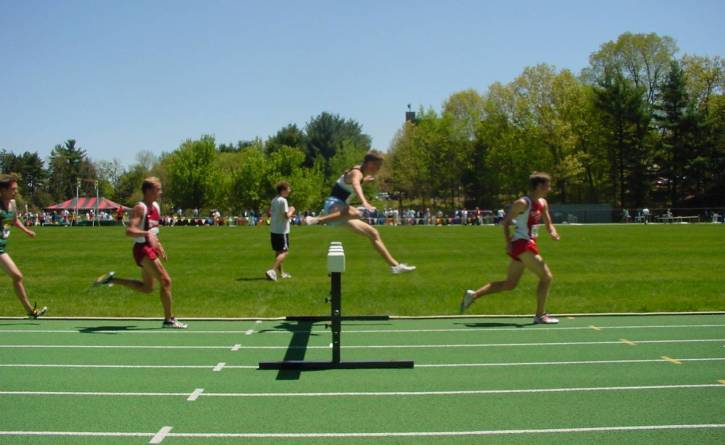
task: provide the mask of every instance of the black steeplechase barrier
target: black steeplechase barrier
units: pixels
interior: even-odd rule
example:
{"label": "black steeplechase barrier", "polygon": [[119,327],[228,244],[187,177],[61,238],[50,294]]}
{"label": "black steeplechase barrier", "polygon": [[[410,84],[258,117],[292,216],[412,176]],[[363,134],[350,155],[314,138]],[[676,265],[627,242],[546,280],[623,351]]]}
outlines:
{"label": "black steeplechase barrier", "polygon": [[300,323],[330,322],[332,337],[332,357],[330,361],[285,360],[274,362],[259,362],[259,369],[290,370],[354,369],[405,368],[413,368],[415,362],[411,360],[365,361],[343,361],[341,357],[341,344],[342,322],[346,320],[389,320],[389,316],[359,316],[343,317],[341,305],[342,295],[341,288],[342,274],[345,268],[344,252],[340,243],[332,243],[328,252],[328,269],[331,279],[331,289],[330,293],[331,313],[329,317],[323,316],[292,316],[286,317],[286,321],[296,321]]}

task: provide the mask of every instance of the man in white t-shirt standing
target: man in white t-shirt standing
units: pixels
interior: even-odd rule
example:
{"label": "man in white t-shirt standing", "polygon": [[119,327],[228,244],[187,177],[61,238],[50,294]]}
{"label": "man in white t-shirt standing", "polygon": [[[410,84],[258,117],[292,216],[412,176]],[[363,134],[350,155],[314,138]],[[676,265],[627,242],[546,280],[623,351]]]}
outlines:
{"label": "man in white t-shirt standing", "polygon": [[275,186],[278,194],[271,202],[271,222],[270,227],[272,248],[275,252],[275,260],[271,269],[266,272],[266,276],[269,280],[276,281],[280,278],[291,278],[291,276],[283,271],[282,264],[288,253],[289,245],[290,219],[295,215],[295,208],[288,206],[287,198],[291,190],[290,185],[285,181],[281,181]]}

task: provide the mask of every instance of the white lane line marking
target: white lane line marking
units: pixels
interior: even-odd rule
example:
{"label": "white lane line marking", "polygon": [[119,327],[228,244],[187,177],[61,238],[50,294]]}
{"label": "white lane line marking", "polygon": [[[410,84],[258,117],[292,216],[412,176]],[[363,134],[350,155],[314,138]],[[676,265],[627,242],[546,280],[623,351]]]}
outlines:
{"label": "white lane line marking", "polygon": [[622,338],[619,340],[623,343],[627,344],[631,346],[636,346],[636,343],[631,341],[627,339]]}
{"label": "white lane line marking", "polygon": [[405,396],[442,396],[465,395],[512,394],[543,393],[605,392],[610,391],[634,391],[684,389],[695,389],[714,388],[725,389],[725,385],[718,383],[714,384],[655,385],[647,386],[592,387],[548,388],[508,389],[466,390],[428,391],[403,391],[389,392],[381,391],[359,392],[304,392],[256,393],[216,393],[204,392],[204,388],[198,388],[192,393],[146,393],[140,392],[134,393],[51,391],[0,391],[0,395],[35,396],[152,396],[158,397],[177,396],[185,396],[190,402],[202,397],[270,398],[303,397],[369,397],[390,396],[394,397]]}
{"label": "white lane line marking", "polygon": [[[291,439],[308,438],[368,438],[391,437],[429,437],[482,436],[538,434],[584,433],[589,432],[609,432],[659,430],[712,429],[725,428],[725,424],[666,424],[659,425],[614,426],[594,427],[500,430],[454,431],[433,431],[417,432],[413,431],[401,432],[368,432],[364,433],[348,432],[302,433],[167,433],[165,437],[174,438],[239,438],[243,439],[264,438]],[[152,437],[155,433],[125,432],[85,432],[63,431],[0,431],[0,436],[94,437]]]}
{"label": "white lane line marking", "polygon": [[437,396],[470,395],[509,394],[536,393],[558,393],[583,392],[628,391],[651,390],[680,389],[715,388],[725,389],[725,385],[717,384],[696,384],[692,385],[663,385],[608,387],[588,387],[554,388],[512,389],[488,390],[461,390],[439,391],[406,391],[386,392],[382,391],[360,392],[320,392],[298,393],[294,392],[284,393],[204,393],[203,396],[216,397],[230,397],[253,398],[276,397],[368,397],[391,396],[395,397],[404,396]]}
{"label": "white lane line marking", "polygon": [[128,369],[210,369],[214,370],[217,366],[221,365],[225,369],[258,369],[258,365],[246,365],[228,366],[225,364],[220,363],[214,366],[210,365],[107,365],[85,364],[0,364],[0,368],[99,368],[101,369],[106,368],[115,369],[113,368]]}
{"label": "white lane line marking", "polygon": [[219,372],[225,367],[226,363],[224,362],[219,362],[215,367],[214,365],[213,371],[215,372]]}
{"label": "white lane line marking", "polygon": [[[416,368],[496,367],[517,366],[540,366],[605,364],[659,363],[667,360],[661,359],[634,359],[566,361],[528,362],[498,362],[476,363],[442,363],[416,364]],[[108,365],[84,364],[0,364],[0,368],[65,368],[134,369],[211,369],[216,371],[217,367],[221,369],[258,369],[258,365],[228,365],[224,363],[219,363],[215,366],[207,365]],[[725,357],[706,357],[704,358],[679,358],[678,360],[684,362],[700,362],[725,361]]]}
{"label": "white lane line marking", "polygon": [[63,431],[0,431],[0,436],[47,436],[54,437],[58,436],[73,437],[152,437],[155,433],[137,432],[85,432]]}
{"label": "white lane line marking", "polygon": [[594,330],[596,331],[600,331],[603,329],[594,325],[590,325],[589,328]]}
{"label": "white lane line marking", "polygon": [[[504,367],[511,366],[553,366],[562,365],[615,364],[653,363],[660,363],[666,361],[665,359],[632,359],[629,360],[573,361],[534,362],[520,362],[498,363],[470,363],[448,364],[420,364],[416,363],[415,368],[431,368],[464,367],[493,367],[500,366]],[[725,358],[695,358],[691,359],[677,359],[684,362],[689,361],[725,361]]]}
{"label": "white lane line marking", "polygon": [[[538,327],[522,328],[482,328],[478,327],[462,328],[416,329],[366,329],[358,330],[352,329],[344,331],[346,334],[395,333],[455,332],[507,331],[520,332],[545,331],[592,330],[592,326],[568,327]],[[246,334],[250,330],[212,330],[200,331],[178,330],[141,330],[115,331],[107,331],[107,333],[115,335],[136,334],[181,335],[227,335]],[[636,325],[596,326],[603,329],[661,329],[725,327],[725,324],[703,324],[701,325]],[[0,329],[0,334],[9,333],[23,334],[28,333],[63,333],[72,334],[85,333],[82,329],[64,330],[22,329]],[[292,334],[298,332],[309,332],[305,331],[275,330],[270,329],[258,333],[271,334]],[[314,329],[311,333],[320,333],[329,332],[329,330]],[[99,331],[102,335],[105,331]]]}
{"label": "white lane line marking", "polygon": [[169,393],[157,392],[85,392],[63,391],[0,391],[0,395],[43,396],[96,396],[103,397],[107,396],[114,397],[118,396],[121,397],[173,397],[181,396],[188,397],[190,393],[186,392],[182,393],[167,392]]}
{"label": "white lane line marking", "polygon": [[248,329],[250,330],[245,331],[245,335],[251,335],[256,332],[252,329]]}
{"label": "white lane line marking", "polygon": [[670,357],[666,356],[661,356],[662,359],[674,364],[679,365],[683,364],[682,363],[680,360],[674,359]]}
{"label": "white lane line marking", "polygon": [[264,322],[261,320],[256,320],[255,323],[257,324],[261,324]]}
{"label": "white lane line marking", "polygon": [[149,442],[149,444],[160,444],[166,437],[170,432],[173,428],[170,426],[164,426],[157,432]]}
{"label": "white lane line marking", "polygon": [[[622,341],[616,341],[555,342],[517,343],[491,343],[451,344],[368,345],[352,345],[342,346],[342,349],[408,349],[431,348],[465,348],[488,347],[516,347],[541,346],[612,345],[616,344],[621,345]],[[0,345],[0,349],[109,349],[228,349],[228,346],[165,346],[161,345],[153,346],[127,345],[39,345],[35,344],[15,345]],[[329,349],[330,345],[322,346],[243,346],[236,344],[230,350],[237,351],[241,349],[250,350],[325,349]],[[667,340],[634,340],[638,344],[685,343],[718,342],[725,341],[725,339],[669,339]]]}
{"label": "white lane line marking", "polygon": [[392,437],[429,437],[486,436],[507,435],[573,433],[630,431],[655,430],[703,429],[725,428],[725,424],[682,424],[680,425],[650,425],[595,427],[535,429],[503,430],[459,431],[411,432],[382,432],[360,433],[215,433],[171,433],[169,437],[188,438],[276,438],[280,439],[289,438],[295,439],[304,438],[369,438]]}
{"label": "white lane line marking", "polygon": [[187,401],[195,401],[204,393],[204,389],[202,388],[196,388],[189,396],[187,399]]}

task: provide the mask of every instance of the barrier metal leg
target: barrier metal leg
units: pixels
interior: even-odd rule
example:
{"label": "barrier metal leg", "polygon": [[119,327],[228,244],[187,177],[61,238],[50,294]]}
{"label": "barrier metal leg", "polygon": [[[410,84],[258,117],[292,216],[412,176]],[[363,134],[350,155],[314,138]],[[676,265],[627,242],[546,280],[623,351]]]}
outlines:
{"label": "barrier metal leg", "polygon": [[[293,360],[274,362],[259,362],[259,369],[273,369],[280,370],[285,369],[308,370],[337,369],[367,369],[390,368],[414,368],[414,362],[409,360],[401,361],[341,361],[341,341],[342,319],[358,319],[354,317],[346,318],[342,316],[341,303],[341,273],[333,272],[331,276],[331,317],[287,317],[287,320],[293,320],[309,322],[320,321],[331,321],[332,341],[332,361],[315,361]],[[384,319],[389,319],[386,315]]]}

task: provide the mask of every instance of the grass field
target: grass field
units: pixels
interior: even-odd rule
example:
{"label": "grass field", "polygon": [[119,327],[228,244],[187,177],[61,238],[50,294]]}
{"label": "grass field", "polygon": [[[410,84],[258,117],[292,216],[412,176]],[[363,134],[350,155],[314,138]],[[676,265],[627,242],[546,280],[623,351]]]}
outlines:
{"label": "grass field", "polygon": [[473,318],[345,322],[342,334],[342,359],[350,360],[414,359],[414,369],[299,371],[257,370],[257,362],[292,357],[329,361],[330,333],[322,323],[309,326],[281,321],[194,321],[187,331],[162,330],[156,321],[130,320],[0,320],[0,443],[16,445],[75,444],[331,444],[513,444],[536,443],[577,444],[721,444],[725,442],[725,315],[565,317],[558,326],[531,325],[527,318]]}
{"label": "grass field", "polygon": [[[394,277],[366,240],[341,228],[319,227],[294,227],[291,236],[291,252],[286,265],[293,279],[272,283],[262,277],[272,260],[267,227],[163,228],[161,235],[170,257],[167,265],[173,280],[176,313],[180,317],[268,317],[292,314],[325,314],[330,308],[324,301],[329,289],[325,258],[328,241],[343,241],[347,258],[347,271],[343,276],[343,306],[346,314],[443,315],[456,313],[463,290],[503,278],[508,261],[504,253],[500,227],[380,227],[381,235],[395,257],[418,267],[418,271]],[[549,309],[550,313],[677,311],[725,310],[725,225],[692,225],[558,226],[563,239],[557,243],[542,237],[539,245],[554,274]],[[8,250],[25,275],[31,300],[49,306],[51,316],[159,316],[161,311],[157,293],[142,296],[122,287],[90,289],[91,280],[102,273],[114,269],[119,276],[136,277],[140,274],[130,255],[131,243],[120,228],[38,228],[38,239],[29,239],[16,230],[11,237]],[[529,314],[533,312],[535,280],[528,272],[517,290],[480,300],[470,309],[470,314]],[[7,276],[0,278],[0,316],[23,315]]]}

